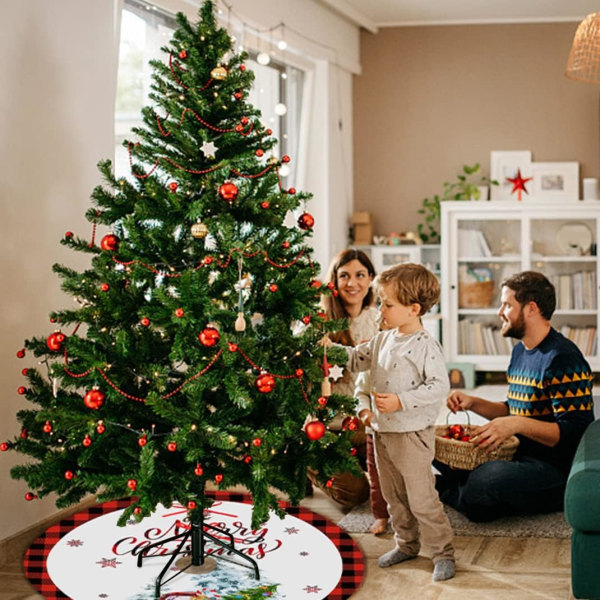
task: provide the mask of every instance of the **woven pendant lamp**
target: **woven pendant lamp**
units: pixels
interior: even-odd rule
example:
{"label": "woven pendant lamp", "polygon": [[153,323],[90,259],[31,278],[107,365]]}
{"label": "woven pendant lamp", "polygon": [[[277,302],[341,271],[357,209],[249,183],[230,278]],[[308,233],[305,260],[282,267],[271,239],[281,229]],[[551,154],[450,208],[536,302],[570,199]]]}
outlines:
{"label": "woven pendant lamp", "polygon": [[574,80],[592,83],[600,83],[600,11],[586,16],[577,28],[568,60],[567,68],[565,74],[568,77]]}

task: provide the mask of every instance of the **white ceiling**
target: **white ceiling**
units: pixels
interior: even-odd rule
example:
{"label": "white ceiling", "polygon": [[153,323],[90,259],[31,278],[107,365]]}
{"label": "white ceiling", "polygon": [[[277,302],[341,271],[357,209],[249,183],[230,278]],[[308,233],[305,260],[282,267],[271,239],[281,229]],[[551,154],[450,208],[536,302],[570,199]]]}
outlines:
{"label": "white ceiling", "polygon": [[596,0],[320,0],[325,4],[355,23],[375,33],[379,27],[423,25],[507,23],[580,21],[589,13],[600,11],[600,2]]}

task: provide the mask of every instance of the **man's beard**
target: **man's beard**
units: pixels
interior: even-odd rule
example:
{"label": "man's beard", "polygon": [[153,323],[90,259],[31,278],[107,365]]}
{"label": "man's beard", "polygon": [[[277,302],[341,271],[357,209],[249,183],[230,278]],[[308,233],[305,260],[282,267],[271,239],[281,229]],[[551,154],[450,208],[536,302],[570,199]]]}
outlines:
{"label": "man's beard", "polygon": [[517,319],[514,323],[504,322],[501,332],[504,337],[509,337],[521,340],[525,334],[525,322],[522,309]]}

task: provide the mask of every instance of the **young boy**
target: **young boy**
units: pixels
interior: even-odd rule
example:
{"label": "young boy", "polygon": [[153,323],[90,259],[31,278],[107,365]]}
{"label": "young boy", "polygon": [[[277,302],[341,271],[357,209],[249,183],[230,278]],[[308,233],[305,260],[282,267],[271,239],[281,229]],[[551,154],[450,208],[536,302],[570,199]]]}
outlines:
{"label": "young boy", "polygon": [[442,581],[454,577],[455,567],[452,530],[437,493],[431,466],[434,455],[434,424],[449,391],[449,382],[441,347],[423,328],[421,318],[439,299],[440,288],[436,277],[422,265],[405,263],[391,267],[380,274],[375,283],[381,303],[382,326],[389,328],[380,332],[368,342],[354,347],[345,347],[349,356],[347,367],[354,371],[370,371],[374,407],[363,404],[358,409],[360,419],[374,430],[375,455],[383,495],[388,505],[396,546],[378,559],[379,567],[387,567],[417,557],[422,541],[432,551],[433,581]]}

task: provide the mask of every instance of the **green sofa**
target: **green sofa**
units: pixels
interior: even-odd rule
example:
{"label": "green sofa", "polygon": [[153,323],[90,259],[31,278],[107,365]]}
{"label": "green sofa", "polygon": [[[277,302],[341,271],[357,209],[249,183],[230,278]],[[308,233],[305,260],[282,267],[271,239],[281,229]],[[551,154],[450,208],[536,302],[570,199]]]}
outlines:
{"label": "green sofa", "polygon": [[579,444],[569,475],[565,492],[565,518],[572,528],[571,547],[571,570],[572,592],[576,599],[600,599],[600,420],[596,420],[588,426]]}

